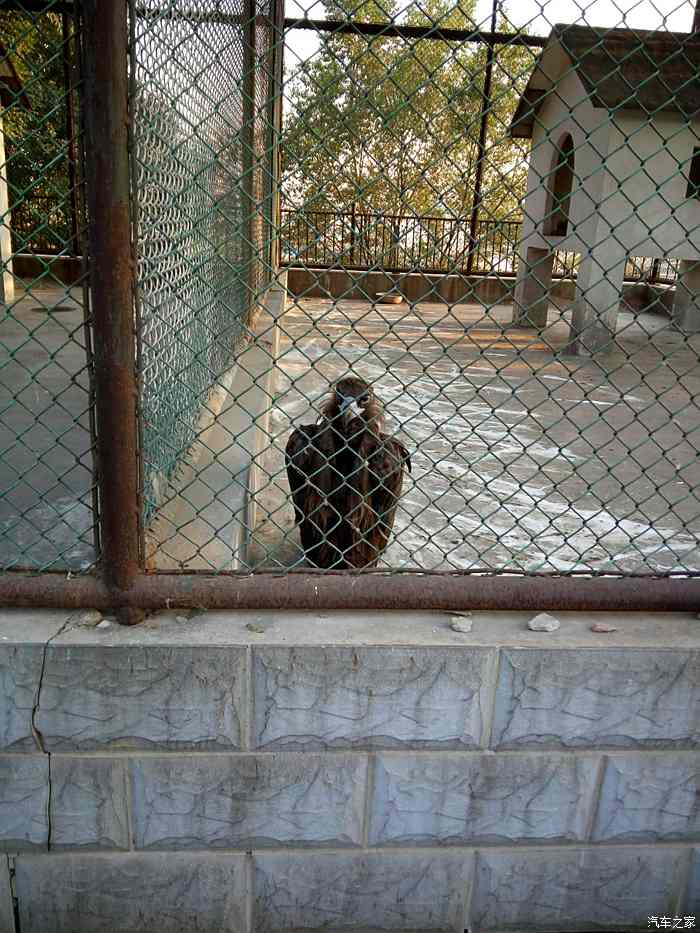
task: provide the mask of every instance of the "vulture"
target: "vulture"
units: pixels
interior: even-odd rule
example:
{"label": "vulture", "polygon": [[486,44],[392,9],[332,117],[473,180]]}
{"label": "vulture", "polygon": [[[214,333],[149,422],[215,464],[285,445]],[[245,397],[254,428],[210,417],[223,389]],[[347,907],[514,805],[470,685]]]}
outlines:
{"label": "vulture", "polygon": [[318,568],[355,569],[375,566],[388,542],[402,488],[404,468],[411,470],[410,456],[402,443],[385,434],[383,406],[368,383],[356,376],[348,376],[336,382],[321,409],[318,423],[298,426],[290,435],[286,448],[286,467],[301,541],[307,563]]}

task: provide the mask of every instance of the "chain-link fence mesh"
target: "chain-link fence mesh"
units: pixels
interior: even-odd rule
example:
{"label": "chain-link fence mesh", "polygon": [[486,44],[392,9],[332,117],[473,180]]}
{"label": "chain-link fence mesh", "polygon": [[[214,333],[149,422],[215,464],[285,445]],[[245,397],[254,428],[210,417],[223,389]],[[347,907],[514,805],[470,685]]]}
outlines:
{"label": "chain-link fence mesh", "polygon": [[[132,1],[130,5],[131,152],[146,558],[149,568],[285,572],[304,569],[688,576],[699,573],[700,211],[700,41],[692,3],[557,7],[530,0],[517,4],[436,0],[400,7],[389,2],[281,4],[250,0]],[[94,559],[88,359],[80,288],[84,252],[80,181],[79,77],[72,19],[48,13],[30,14],[17,5],[3,15],[2,77],[5,187],[3,263],[21,289],[4,307],[2,343],[2,530],[6,566],[82,566]]]}
{"label": "chain-link fence mesh", "polygon": [[85,570],[93,565],[96,555],[96,520],[89,366],[90,333],[81,254],[85,230],[79,156],[82,145],[80,110],[79,26],[63,5],[48,3],[40,14],[19,3],[4,5],[0,13],[0,568]]}
{"label": "chain-link fence mesh", "polygon": [[[247,321],[249,340],[226,388],[228,400],[200,436],[204,454],[170,498],[167,519],[156,542],[159,566],[249,570],[360,569],[543,573],[691,574],[700,572],[697,541],[700,528],[698,411],[700,327],[700,40],[692,34],[693,6],[638,6],[624,15],[612,4],[571,10],[569,26],[549,22],[550,8],[533,1],[519,6],[431,2],[418,5],[317,3],[287,11],[281,95],[284,113],[277,253],[259,254],[281,287],[251,280],[259,308]],[[267,118],[269,165],[276,159],[274,107],[257,107]],[[243,170],[240,185],[251,194],[250,221],[264,217],[259,184],[246,189]]]}
{"label": "chain-link fence mesh", "polygon": [[195,442],[203,408],[208,405],[210,392],[229,369],[250,317],[255,294],[270,267],[262,242],[270,237],[255,206],[264,202],[260,153],[269,150],[255,104],[267,91],[255,79],[266,56],[269,28],[257,27],[241,1],[191,4],[176,2],[132,5],[133,35],[132,55],[135,177],[142,376],[143,447],[146,517],[165,499],[167,486]]}

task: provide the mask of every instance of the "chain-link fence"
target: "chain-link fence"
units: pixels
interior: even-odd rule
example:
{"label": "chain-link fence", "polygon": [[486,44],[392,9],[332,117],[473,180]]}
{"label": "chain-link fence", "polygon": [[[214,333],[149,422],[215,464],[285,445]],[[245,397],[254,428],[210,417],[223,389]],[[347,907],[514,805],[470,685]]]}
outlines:
{"label": "chain-link fence", "polygon": [[256,295],[270,275],[269,234],[262,222],[269,217],[263,168],[270,152],[265,109],[270,25],[257,25],[255,11],[236,0],[220,4],[134,4],[132,48],[136,230],[141,345],[143,442],[146,518],[165,500],[167,485],[195,442],[203,408],[209,405],[209,394],[231,367],[236,349],[250,323]]}
{"label": "chain-link fence", "polygon": [[[207,604],[218,586],[239,586],[252,573],[276,594],[296,576],[364,570],[397,577],[410,570],[416,595],[430,572],[464,579],[558,577],[562,600],[578,579],[700,577],[700,422],[700,38],[694,5],[561,7],[556,24],[538,0],[508,3],[315,3],[290,9],[270,0],[131,0],[127,10],[109,4],[126,29],[115,65],[128,80],[128,101],[106,100],[105,107],[128,109],[128,159],[116,160],[114,192],[121,192],[120,165],[130,172],[127,226],[117,194],[109,288],[99,234],[110,214],[82,141],[82,122],[107,141],[93,87],[84,85],[76,17],[14,9],[1,14],[19,30],[2,48],[6,190],[4,265],[21,285],[20,297],[6,303],[1,507],[8,567],[88,567],[95,558],[92,447],[97,436],[105,575],[120,554],[118,592],[132,579],[192,601],[198,573],[211,587],[196,598]],[[74,327],[54,308],[40,321],[57,329],[54,345],[30,322],[38,289],[48,276],[76,306]],[[91,389],[88,295],[95,308],[97,361]],[[26,400],[50,375],[49,399]],[[93,197],[85,228],[82,175]],[[79,514],[72,551],[61,536]],[[28,36],[42,36],[40,52],[23,50]],[[91,289],[73,287],[89,272]]]}
{"label": "chain-link fence", "polygon": [[90,366],[90,319],[81,253],[84,231],[79,153],[82,147],[79,108],[81,81],[78,50],[79,28],[65,5],[48,3],[41,12],[19,4],[5,4],[0,12],[0,524],[0,567],[84,570],[96,562],[97,544]]}
{"label": "chain-link fence", "polygon": [[[610,7],[607,28],[584,10],[570,27],[550,24],[538,3],[529,14],[500,5],[480,21],[480,7],[463,3],[458,6],[323,8],[326,20],[288,22],[282,192],[282,260],[287,269],[288,304],[281,318],[261,464],[265,482],[255,488],[256,518],[242,547],[248,569],[320,568],[588,574],[697,574],[698,493],[697,326],[698,202],[689,180],[698,144],[698,76],[700,45],[691,32],[694,8],[639,11],[638,22],[623,29]],[[363,399],[354,416],[350,397]]]}

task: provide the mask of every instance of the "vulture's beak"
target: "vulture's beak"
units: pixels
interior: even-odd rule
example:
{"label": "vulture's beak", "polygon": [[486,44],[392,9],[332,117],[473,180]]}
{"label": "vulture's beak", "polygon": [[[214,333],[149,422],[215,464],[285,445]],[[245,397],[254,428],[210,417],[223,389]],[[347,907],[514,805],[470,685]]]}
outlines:
{"label": "vulture's beak", "polygon": [[362,413],[362,409],[358,401],[353,397],[341,397],[341,404],[340,408],[341,414],[345,420],[360,417]]}

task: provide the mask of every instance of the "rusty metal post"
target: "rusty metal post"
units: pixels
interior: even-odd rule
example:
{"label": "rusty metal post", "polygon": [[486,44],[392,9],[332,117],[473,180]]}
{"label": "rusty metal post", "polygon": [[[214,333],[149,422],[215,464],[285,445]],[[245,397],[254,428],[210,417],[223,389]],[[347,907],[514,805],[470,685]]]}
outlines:
{"label": "rusty metal post", "polygon": [[700,0],[697,0],[695,8],[693,21],[692,28],[692,33],[696,33],[700,32]]}
{"label": "rusty metal post", "polygon": [[85,177],[89,224],[89,270],[94,332],[94,354],[101,536],[101,566],[104,582],[112,596],[113,606],[124,623],[138,621],[139,611],[124,598],[139,572],[140,532],[138,468],[137,385],[135,361],[134,280],[129,206],[130,192],[128,146],[128,29],[126,0],[87,0],[82,4],[83,24],[85,149],[86,155]]}

